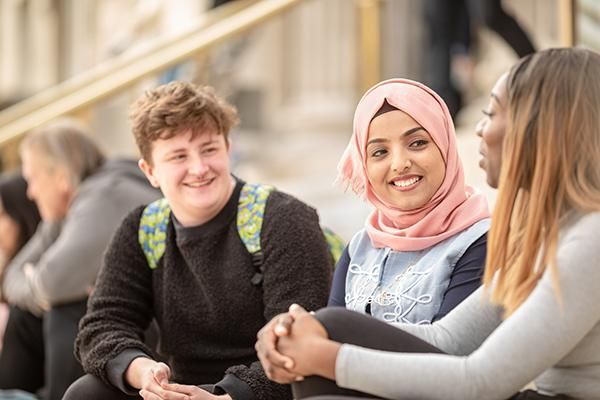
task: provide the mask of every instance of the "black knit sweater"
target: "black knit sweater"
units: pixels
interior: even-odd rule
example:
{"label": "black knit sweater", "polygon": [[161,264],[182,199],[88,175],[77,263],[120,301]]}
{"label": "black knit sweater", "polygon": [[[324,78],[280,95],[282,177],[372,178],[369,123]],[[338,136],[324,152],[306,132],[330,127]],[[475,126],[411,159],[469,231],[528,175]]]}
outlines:
{"label": "black knit sweater", "polygon": [[135,210],[124,220],[109,246],[86,316],[82,320],[76,344],[76,352],[86,371],[128,392],[122,376],[130,362],[139,355],[155,357],[153,351],[143,344],[143,333],[154,317],[160,328],[160,352],[172,369],[174,381],[187,384],[216,384],[217,392],[227,392],[235,399],[291,399],[289,387],[273,383],[267,379],[256,357],[254,346],[257,331],[274,316],[286,310],[291,303],[298,303],[310,310],[326,305],[331,276],[331,263],[316,211],[291,196],[275,191],[269,195],[261,235],[261,244],[264,255],[264,278],[261,286],[253,286],[251,279],[255,271],[250,256],[239,237],[236,224],[237,207],[242,182],[238,182],[230,200],[222,211],[212,220],[198,227],[184,228],[171,221],[168,228],[165,253],[154,271],[149,268],[138,241],[138,230],[142,207]]}

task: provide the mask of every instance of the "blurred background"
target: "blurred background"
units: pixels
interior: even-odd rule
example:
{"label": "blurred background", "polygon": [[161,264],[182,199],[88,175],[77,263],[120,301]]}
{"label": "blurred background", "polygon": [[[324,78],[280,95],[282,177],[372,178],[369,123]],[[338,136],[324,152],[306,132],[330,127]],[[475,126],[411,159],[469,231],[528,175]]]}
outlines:
{"label": "blurred background", "polygon": [[[0,157],[2,171],[18,168],[18,141],[24,133],[61,115],[75,116],[88,125],[105,151],[112,155],[137,157],[127,118],[129,104],[147,88],[178,78],[211,85],[238,107],[242,122],[233,134],[233,171],[245,180],[269,183],[297,196],[317,208],[324,222],[347,239],[362,226],[369,209],[361,200],[333,185],[337,162],[350,136],[354,107],[367,87],[385,78],[404,77],[435,85],[431,70],[441,65],[434,56],[444,53],[448,65],[446,75],[454,90],[453,110],[467,181],[485,192],[493,203],[494,194],[486,185],[478,166],[478,139],[473,131],[495,81],[518,57],[514,43],[501,34],[494,14],[483,18],[473,8],[473,0],[17,0],[0,0]],[[600,2],[592,0],[509,0],[494,2],[523,30],[535,48],[579,45],[600,49]],[[452,31],[440,50],[433,38],[440,35],[440,26]]]}

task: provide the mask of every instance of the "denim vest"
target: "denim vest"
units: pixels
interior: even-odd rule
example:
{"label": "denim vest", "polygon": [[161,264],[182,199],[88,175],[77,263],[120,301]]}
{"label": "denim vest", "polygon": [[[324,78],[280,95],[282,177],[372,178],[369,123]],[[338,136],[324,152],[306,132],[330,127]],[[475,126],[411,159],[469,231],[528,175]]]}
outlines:
{"label": "denim vest", "polygon": [[430,323],[439,310],[454,267],[469,247],[489,229],[490,218],[483,220],[431,247],[420,251],[408,251],[398,252],[386,247],[378,249],[373,247],[365,229],[355,235],[348,246],[350,262],[346,279],[345,304],[348,309],[363,313],[369,312],[378,319],[391,323],[397,322],[419,324]]}

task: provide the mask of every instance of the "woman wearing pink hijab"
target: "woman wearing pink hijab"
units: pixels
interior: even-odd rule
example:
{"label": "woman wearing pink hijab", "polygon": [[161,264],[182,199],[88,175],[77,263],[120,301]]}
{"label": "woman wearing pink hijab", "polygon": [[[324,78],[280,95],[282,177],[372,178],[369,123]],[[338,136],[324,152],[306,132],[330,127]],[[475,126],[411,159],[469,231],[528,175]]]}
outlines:
{"label": "woman wearing pink hijab", "polygon": [[[486,252],[487,233],[490,223],[488,206],[484,196],[465,184],[463,171],[456,146],[455,133],[451,117],[443,100],[433,91],[421,83],[404,79],[394,79],[380,82],[365,93],[355,111],[353,135],[338,165],[338,179],[375,207],[366,222],[365,228],[355,234],[337,265],[328,306],[339,306],[391,323],[429,324],[445,315],[480,286]],[[280,354],[275,347],[277,337],[289,333],[275,331],[286,325],[276,322],[289,317],[285,315],[276,318],[261,331],[257,345],[258,354],[270,378],[281,383],[293,382],[294,376],[277,367],[294,361]],[[375,341],[384,350],[393,350],[393,339],[380,332],[362,332],[354,326],[353,321],[336,321],[350,337],[349,341],[357,337],[371,344]],[[322,386],[336,384],[319,377],[311,377],[300,385],[295,385],[295,397],[300,398],[323,391]]]}
{"label": "woman wearing pink hijab", "polygon": [[390,322],[429,323],[442,317],[478,287],[485,262],[486,234],[490,223],[487,203],[484,197],[465,184],[463,171],[456,146],[455,133],[451,117],[443,100],[429,88],[417,82],[403,79],[383,81],[370,89],[359,102],[355,115],[353,135],[340,161],[338,180],[346,184],[375,207],[366,222],[366,226],[354,236],[337,266],[329,306],[342,306]]}

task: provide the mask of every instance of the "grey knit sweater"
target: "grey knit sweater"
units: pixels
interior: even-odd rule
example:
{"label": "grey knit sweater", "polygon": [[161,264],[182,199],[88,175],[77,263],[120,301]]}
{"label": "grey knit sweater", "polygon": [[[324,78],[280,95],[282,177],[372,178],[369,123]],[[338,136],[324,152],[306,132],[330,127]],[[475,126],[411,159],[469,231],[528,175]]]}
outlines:
{"label": "grey knit sweater", "polygon": [[39,316],[43,313],[42,305],[54,306],[74,302],[85,301],[101,267],[104,252],[113,234],[123,219],[133,208],[154,200],[160,196],[160,192],[153,188],[142,173],[134,160],[113,159],[108,161],[93,174],[85,179],[78,189],[70,205],[68,214],[63,221],[51,222],[42,222],[35,234],[8,266],[2,289],[7,302]]}

